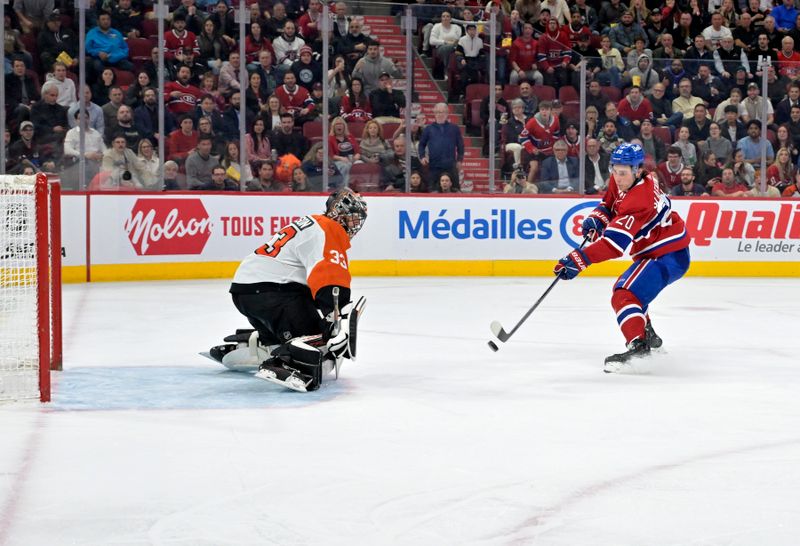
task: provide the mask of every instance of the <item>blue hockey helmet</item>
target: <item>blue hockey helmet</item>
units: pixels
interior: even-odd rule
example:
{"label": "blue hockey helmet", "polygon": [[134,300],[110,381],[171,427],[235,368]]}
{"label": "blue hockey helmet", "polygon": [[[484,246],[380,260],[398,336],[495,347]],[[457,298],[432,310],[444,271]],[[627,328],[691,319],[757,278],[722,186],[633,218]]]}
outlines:
{"label": "blue hockey helmet", "polygon": [[613,151],[609,162],[613,165],[629,165],[633,168],[637,168],[644,162],[645,156],[643,148],[639,144],[623,143]]}

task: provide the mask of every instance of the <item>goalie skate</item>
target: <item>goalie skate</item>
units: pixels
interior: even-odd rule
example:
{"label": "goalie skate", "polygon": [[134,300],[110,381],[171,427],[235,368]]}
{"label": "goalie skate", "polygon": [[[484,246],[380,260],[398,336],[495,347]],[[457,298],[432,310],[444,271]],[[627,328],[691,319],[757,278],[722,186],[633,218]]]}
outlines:
{"label": "goalie skate", "polygon": [[264,362],[256,373],[255,377],[297,392],[308,392],[309,388],[313,381],[311,377],[302,374],[296,370],[280,366],[273,366]]}

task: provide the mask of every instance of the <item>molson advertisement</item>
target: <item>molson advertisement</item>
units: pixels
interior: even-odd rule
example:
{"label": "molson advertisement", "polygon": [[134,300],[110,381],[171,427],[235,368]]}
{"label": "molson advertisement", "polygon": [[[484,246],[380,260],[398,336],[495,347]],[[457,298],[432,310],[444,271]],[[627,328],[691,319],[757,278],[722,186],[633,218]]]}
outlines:
{"label": "molson advertisement", "polygon": [[[64,207],[65,264],[72,269],[84,267],[92,280],[229,277],[243,257],[265,243],[282,226],[304,215],[323,213],[326,195],[198,194],[189,192],[173,194],[100,194],[65,196],[71,205]],[[502,197],[366,196],[370,213],[350,252],[354,275],[550,275],[554,261],[581,243],[580,227],[584,217],[598,204],[599,200],[555,197]],[[690,274],[734,276],[800,276],[800,200],[717,199],[675,200],[671,203],[685,220],[693,262]],[[586,272],[592,275],[617,275],[628,261],[627,257],[614,262],[594,265]]]}

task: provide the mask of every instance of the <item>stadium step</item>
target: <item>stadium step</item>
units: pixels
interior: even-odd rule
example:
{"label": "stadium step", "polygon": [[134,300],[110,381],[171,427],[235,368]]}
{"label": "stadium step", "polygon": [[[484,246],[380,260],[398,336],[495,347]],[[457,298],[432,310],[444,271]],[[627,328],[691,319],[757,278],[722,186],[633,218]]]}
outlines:
{"label": "stadium step", "polygon": [[[450,104],[449,121],[457,126],[464,137],[465,150],[463,166],[464,180],[472,183],[473,192],[488,192],[489,184],[488,175],[489,159],[481,156],[482,138],[467,136],[463,122],[464,104]],[[436,103],[447,101],[447,82],[443,80],[434,80],[431,73],[432,60],[428,58],[421,59],[414,48],[412,66],[414,82],[414,89],[417,93],[418,107],[415,103],[414,114],[418,111],[424,113],[430,122],[433,117],[433,109]],[[406,64],[405,35],[396,19],[390,16],[365,16],[365,25],[369,26],[369,33],[380,40],[383,51],[383,55],[393,60],[398,67],[406,73]],[[498,181],[497,186],[501,189],[499,168],[495,174]]]}
{"label": "stadium step", "polygon": [[396,27],[399,32],[400,27],[395,16],[387,15],[368,15],[364,17],[365,24],[374,25],[385,25],[387,26],[392,25]]}
{"label": "stadium step", "polygon": [[369,33],[370,35],[374,35],[379,37],[388,36],[396,36],[401,35],[405,38],[405,35],[398,25],[394,24],[383,24],[376,23],[368,25],[368,28],[365,27],[364,31]]}
{"label": "stadium step", "polygon": [[429,102],[433,103],[446,101],[444,95],[439,91],[423,91],[418,94],[420,102]]}

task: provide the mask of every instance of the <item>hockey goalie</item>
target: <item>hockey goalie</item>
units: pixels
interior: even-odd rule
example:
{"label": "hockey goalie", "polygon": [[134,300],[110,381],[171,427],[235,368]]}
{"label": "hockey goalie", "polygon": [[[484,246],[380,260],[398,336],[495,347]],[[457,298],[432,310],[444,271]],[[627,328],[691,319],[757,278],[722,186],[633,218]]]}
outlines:
{"label": "hockey goalie", "polygon": [[209,352],[210,356],[230,369],[238,371],[256,370],[255,377],[301,392],[319,389],[323,377],[333,371],[337,376],[343,359],[355,359],[358,320],[366,301],[363,297],[356,303],[351,302],[351,278],[347,253],[352,238],[359,232],[367,217],[367,205],[361,196],[346,187],[331,194],[327,201],[324,214],[305,216],[285,226],[266,243],[245,258],[236,270],[230,290],[234,305],[248,320],[255,330],[241,330],[225,338],[226,344],[214,347]]}

